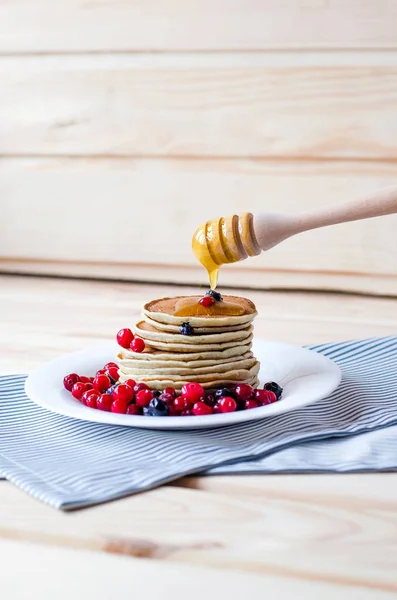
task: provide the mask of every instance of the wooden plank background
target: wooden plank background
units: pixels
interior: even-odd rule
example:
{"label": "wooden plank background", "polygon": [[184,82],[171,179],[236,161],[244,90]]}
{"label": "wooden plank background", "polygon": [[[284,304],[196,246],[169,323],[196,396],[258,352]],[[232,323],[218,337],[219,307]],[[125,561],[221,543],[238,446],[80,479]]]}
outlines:
{"label": "wooden plank background", "polygon": [[[195,283],[206,281],[190,251],[192,231],[204,220],[232,212],[281,210],[292,212],[350,200],[388,185],[397,184],[397,3],[365,1],[242,0],[137,2],[102,3],[73,0],[63,5],[43,0],[8,0],[0,4],[0,192],[2,215],[0,223],[0,270]],[[343,290],[397,295],[397,216],[304,233],[260,257],[223,270],[221,283],[259,287],[290,287]]]}
{"label": "wooden plank background", "polygon": [[50,0],[3,0],[0,6],[0,50],[5,53],[22,52],[145,51],[169,51],[248,50],[320,48],[397,48],[396,28],[397,6],[394,0],[202,0],[113,0],[109,2],[94,0],[69,0],[63,3]]}

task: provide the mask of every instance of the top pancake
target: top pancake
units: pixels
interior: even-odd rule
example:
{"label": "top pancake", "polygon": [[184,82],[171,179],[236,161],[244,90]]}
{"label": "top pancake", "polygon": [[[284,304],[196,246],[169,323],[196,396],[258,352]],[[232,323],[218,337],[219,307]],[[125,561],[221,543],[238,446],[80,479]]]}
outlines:
{"label": "top pancake", "polygon": [[[174,316],[175,308],[178,301],[187,297],[181,296],[176,297],[158,299],[145,304],[143,311],[143,315],[156,322],[173,325],[180,326],[185,322],[189,322],[192,327],[203,327],[207,328],[216,327],[230,327],[251,322],[257,314],[256,308],[253,302],[246,298],[231,296],[223,296],[224,302],[229,302],[240,305],[244,311],[242,315],[220,315],[212,314],[214,309],[210,306],[207,310],[207,313],[199,316]],[[190,298],[197,298],[197,303],[202,296],[193,296]]]}

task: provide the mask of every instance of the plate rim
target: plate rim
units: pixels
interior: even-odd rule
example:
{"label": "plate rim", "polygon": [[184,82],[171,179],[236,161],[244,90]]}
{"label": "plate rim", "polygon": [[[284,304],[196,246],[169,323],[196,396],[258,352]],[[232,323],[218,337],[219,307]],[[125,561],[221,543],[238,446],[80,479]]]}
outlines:
{"label": "plate rim", "polygon": [[[77,411],[81,411],[81,414],[71,414],[75,411],[68,411],[68,402],[48,402],[41,397],[35,385],[36,381],[41,379],[43,374],[53,367],[68,362],[73,359],[86,358],[89,352],[98,353],[103,352],[114,356],[117,350],[117,344],[109,341],[89,346],[77,351],[63,354],[56,358],[44,363],[29,374],[25,381],[24,388],[26,394],[37,405],[54,413],[80,420],[103,424],[154,430],[205,429],[235,425],[263,419],[293,411],[315,403],[331,394],[339,385],[342,378],[342,373],[340,367],[328,357],[309,348],[261,338],[254,338],[254,345],[283,348],[289,351],[299,352],[301,356],[308,355],[324,365],[324,372],[335,375],[333,381],[323,388],[320,394],[314,398],[304,399],[297,405],[283,410],[282,401],[269,405],[250,410],[212,415],[184,417],[172,417],[172,420],[152,417],[145,419],[141,416],[119,414],[95,410],[76,402]],[[62,380],[60,380],[60,395],[65,391],[62,387]]]}

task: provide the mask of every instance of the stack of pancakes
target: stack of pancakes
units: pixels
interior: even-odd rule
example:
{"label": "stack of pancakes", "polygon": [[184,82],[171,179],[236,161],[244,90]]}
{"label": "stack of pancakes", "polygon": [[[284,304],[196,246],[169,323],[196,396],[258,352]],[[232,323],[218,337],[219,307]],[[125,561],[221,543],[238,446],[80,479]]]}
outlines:
{"label": "stack of pancakes", "polygon": [[[208,390],[244,382],[254,386],[258,385],[259,364],[251,350],[253,335],[252,321],[257,314],[255,305],[248,299],[233,296],[224,296],[223,301],[238,304],[243,309],[239,315],[213,314],[217,312],[208,308],[208,313],[197,316],[175,316],[175,307],[185,297],[165,298],[152,301],[144,306],[143,317],[133,328],[134,334],[145,340],[145,350],[140,353],[120,347],[117,357],[121,382],[130,379],[146,383],[151,389],[162,390],[167,387],[173,387],[178,392],[186,382],[197,382]],[[188,323],[193,329],[192,335],[185,335],[181,333],[182,324]]]}

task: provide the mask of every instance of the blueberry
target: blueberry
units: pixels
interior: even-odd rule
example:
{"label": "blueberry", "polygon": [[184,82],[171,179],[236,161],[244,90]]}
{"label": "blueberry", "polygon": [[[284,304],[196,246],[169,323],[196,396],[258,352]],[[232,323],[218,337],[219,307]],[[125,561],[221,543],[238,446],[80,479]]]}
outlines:
{"label": "blueberry", "polygon": [[183,335],[191,335],[194,333],[194,329],[193,328],[190,324],[189,322],[183,322],[180,328],[180,333]]}
{"label": "blueberry", "polygon": [[159,390],[152,390],[152,392],[155,398],[156,396],[156,398],[160,397],[161,393]]}
{"label": "blueberry", "polygon": [[153,398],[150,402],[148,406],[143,409],[144,416],[167,416],[169,413],[169,409],[167,404],[162,400],[157,398]]}
{"label": "blueberry", "polygon": [[233,391],[228,388],[224,387],[226,388],[220,388],[216,390],[214,396],[215,396],[215,400],[219,400],[220,397],[225,396],[235,398],[235,395]]}
{"label": "blueberry", "polygon": [[111,395],[116,388],[121,384],[117,383],[108,388],[105,393]]}
{"label": "blueberry", "polygon": [[206,296],[210,296],[217,302],[222,301],[223,299],[220,293],[214,290],[209,290],[206,294]]}
{"label": "blueberry", "polygon": [[283,391],[283,388],[275,382],[269,382],[264,385],[264,389],[267,390],[274,392],[278,400],[280,399]]}

